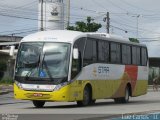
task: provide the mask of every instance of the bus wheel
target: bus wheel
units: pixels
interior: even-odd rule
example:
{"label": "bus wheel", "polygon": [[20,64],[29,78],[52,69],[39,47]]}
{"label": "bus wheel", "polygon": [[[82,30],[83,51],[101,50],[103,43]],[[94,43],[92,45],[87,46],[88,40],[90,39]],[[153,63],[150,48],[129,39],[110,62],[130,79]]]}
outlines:
{"label": "bus wheel", "polygon": [[129,99],[130,93],[128,85],[125,90],[125,96],[120,98],[114,98],[114,102],[117,103],[128,103],[129,101]]}
{"label": "bus wheel", "polygon": [[80,106],[86,106],[90,104],[91,102],[91,93],[89,87],[86,86],[84,90],[83,96],[83,100],[81,101],[77,101],[77,105]]}
{"label": "bus wheel", "polygon": [[122,97],[122,103],[128,103],[129,101],[130,93],[128,85],[125,90],[125,95],[126,96]]}
{"label": "bus wheel", "polygon": [[117,103],[121,103],[121,98],[114,98],[114,102]]}
{"label": "bus wheel", "polygon": [[93,99],[93,101],[92,99],[90,103],[93,105],[94,103],[95,105],[96,99]]}
{"label": "bus wheel", "polygon": [[44,106],[45,102],[46,101],[41,101],[33,100],[33,105],[37,108],[42,108]]}

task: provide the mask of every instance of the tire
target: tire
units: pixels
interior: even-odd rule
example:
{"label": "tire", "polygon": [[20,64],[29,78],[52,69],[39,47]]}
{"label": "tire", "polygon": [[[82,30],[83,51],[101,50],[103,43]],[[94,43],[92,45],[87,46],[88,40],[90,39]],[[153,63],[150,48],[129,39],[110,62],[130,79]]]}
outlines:
{"label": "tire", "polygon": [[117,103],[128,103],[129,101],[130,93],[128,85],[125,90],[125,96],[120,98],[114,98],[114,102]]}
{"label": "tire", "polygon": [[128,103],[129,101],[130,93],[128,85],[125,90],[125,95],[126,96],[122,97],[121,101],[123,102],[121,103]]}
{"label": "tire", "polygon": [[77,101],[77,105],[80,106],[86,106],[90,104],[91,102],[91,93],[89,87],[86,86],[83,93],[83,100],[81,101]]}
{"label": "tire", "polygon": [[41,101],[33,100],[33,105],[37,108],[42,108],[44,106],[45,102],[46,101]]}
{"label": "tire", "polygon": [[93,105],[95,104],[96,100],[97,99],[92,99],[94,100],[91,100],[90,104]]}
{"label": "tire", "polygon": [[114,102],[117,103],[121,103],[121,98],[114,98]]}

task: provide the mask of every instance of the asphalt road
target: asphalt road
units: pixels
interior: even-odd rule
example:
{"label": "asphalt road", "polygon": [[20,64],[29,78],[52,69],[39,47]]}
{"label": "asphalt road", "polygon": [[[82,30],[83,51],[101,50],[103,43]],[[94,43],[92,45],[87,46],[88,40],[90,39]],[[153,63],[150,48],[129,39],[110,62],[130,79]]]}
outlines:
{"label": "asphalt road", "polygon": [[[84,107],[78,107],[76,106],[76,102],[49,102],[45,104],[44,108],[38,109],[33,107],[32,102],[28,101],[16,100],[13,97],[13,93],[11,93],[4,95],[0,95],[0,115],[1,113],[0,119],[2,118],[3,120],[7,117],[18,117],[16,116],[17,114],[19,118],[23,118],[23,120],[27,120],[31,117],[33,118],[38,117],[38,120],[42,120],[46,118],[49,119],[49,118],[53,120],[53,118],[57,120],[58,119],[63,119],[68,120],[72,119],[83,120],[89,119],[89,118],[94,120],[100,119],[104,119],[104,120],[118,117],[122,117],[122,116],[127,114],[128,115],[139,114],[160,113],[160,92],[156,92],[150,91],[145,95],[137,97],[131,98],[130,97],[130,102],[126,104],[115,104],[114,101],[109,99],[97,100],[95,105]],[[159,118],[157,119],[160,119],[160,115]]]}

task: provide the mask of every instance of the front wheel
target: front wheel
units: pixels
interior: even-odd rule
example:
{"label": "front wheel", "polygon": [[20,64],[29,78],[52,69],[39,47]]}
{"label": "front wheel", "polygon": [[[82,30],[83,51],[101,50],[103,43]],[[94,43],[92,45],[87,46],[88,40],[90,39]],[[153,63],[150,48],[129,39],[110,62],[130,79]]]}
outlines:
{"label": "front wheel", "polygon": [[83,100],[81,101],[77,101],[77,105],[80,106],[86,106],[90,104],[91,100],[91,93],[89,87],[85,87],[83,94]]}
{"label": "front wheel", "polygon": [[37,108],[42,108],[44,106],[45,102],[46,101],[41,101],[33,100],[33,105]]}

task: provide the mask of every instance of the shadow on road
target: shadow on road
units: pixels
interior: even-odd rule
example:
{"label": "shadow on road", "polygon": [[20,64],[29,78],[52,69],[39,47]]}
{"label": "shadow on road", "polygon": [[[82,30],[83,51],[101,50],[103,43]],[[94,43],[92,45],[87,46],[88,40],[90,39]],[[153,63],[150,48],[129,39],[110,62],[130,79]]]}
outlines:
{"label": "shadow on road", "polygon": [[[105,102],[96,102],[96,103],[92,105],[86,106],[84,107],[90,107],[105,106],[118,106],[116,105],[120,106],[124,106],[125,104],[125,106],[134,105],[141,105],[153,103],[160,103],[160,100],[151,100],[153,101],[147,100],[136,100],[138,101],[133,100],[135,101],[131,101],[128,103],[115,103],[111,101],[110,102],[106,101],[108,102],[103,101]],[[55,108],[53,109],[57,108],[55,109],[60,109],[64,108],[62,109],[77,108],[81,108],[75,103],[76,104],[72,103],[74,104],[65,105],[61,105],[49,106],[45,106],[42,108],[40,109],[50,109]],[[35,107],[27,107],[29,108],[25,108],[28,109],[32,109]]]}

